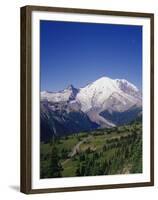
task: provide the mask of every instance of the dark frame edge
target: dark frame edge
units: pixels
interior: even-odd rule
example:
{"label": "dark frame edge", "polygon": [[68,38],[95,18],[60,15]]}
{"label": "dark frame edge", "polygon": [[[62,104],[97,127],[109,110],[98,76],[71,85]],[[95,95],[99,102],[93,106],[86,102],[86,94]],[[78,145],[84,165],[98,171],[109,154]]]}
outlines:
{"label": "dark frame edge", "polygon": [[151,182],[154,187],[154,14],[151,14],[150,19],[150,56],[151,64],[150,62],[151,67],[150,74],[150,92],[151,90],[150,99],[150,109],[151,107],[150,114],[150,146],[150,172]]}
{"label": "dark frame edge", "polygon": [[53,188],[37,189],[31,189],[28,194],[37,194],[50,193],[69,192],[86,191],[98,190],[111,189],[118,189],[125,188],[123,189],[129,188],[144,187],[148,187],[153,186],[153,182],[151,181],[149,182],[133,183],[122,184],[106,185],[102,185],[86,186],[69,187],[65,188]]}
{"label": "dark frame edge", "polygon": [[22,7],[20,10],[20,46],[21,51],[20,56],[20,66],[21,64],[20,71],[20,102],[21,100],[20,107],[20,159],[20,191],[26,194],[30,193],[31,189],[31,75],[31,44],[31,40],[30,33],[31,35],[30,27],[31,23],[29,11],[28,7]]}
{"label": "dark frame edge", "polygon": [[118,11],[110,10],[106,10],[98,9],[100,10],[92,9],[86,9],[70,7],[55,7],[47,6],[27,5],[22,8],[26,8],[24,7],[28,8],[31,12],[34,11],[45,11],[50,12],[54,11],[59,12],[71,13],[88,14],[94,14],[107,15],[124,16],[141,17],[152,17],[153,15],[153,13],[134,12],[130,11]]}

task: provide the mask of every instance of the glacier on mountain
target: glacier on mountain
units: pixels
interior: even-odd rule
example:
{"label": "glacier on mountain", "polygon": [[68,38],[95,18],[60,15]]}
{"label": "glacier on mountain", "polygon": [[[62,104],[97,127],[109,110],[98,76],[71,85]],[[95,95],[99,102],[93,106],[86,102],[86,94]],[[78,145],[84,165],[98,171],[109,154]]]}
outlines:
{"label": "glacier on mountain", "polygon": [[113,79],[104,76],[89,84],[84,87],[78,89],[70,85],[65,89],[61,91],[57,92],[53,92],[41,91],[41,102],[47,102],[51,111],[60,110],[62,113],[63,107],[65,112],[69,113],[74,111],[77,112],[82,112],[86,114],[92,122],[96,123],[102,127],[112,127],[116,125],[116,120],[112,120],[112,113],[115,113],[115,117],[122,113],[122,120],[124,115],[132,112],[132,116],[134,116],[133,111],[137,113],[141,112],[142,102],[142,96],[141,92],[135,85],[124,79]]}

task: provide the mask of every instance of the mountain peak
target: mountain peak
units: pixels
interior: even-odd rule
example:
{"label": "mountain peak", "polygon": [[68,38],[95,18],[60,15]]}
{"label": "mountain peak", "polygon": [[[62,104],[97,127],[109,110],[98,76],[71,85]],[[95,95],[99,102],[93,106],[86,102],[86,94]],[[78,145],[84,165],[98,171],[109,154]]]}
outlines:
{"label": "mountain peak", "polygon": [[125,79],[115,79],[115,80],[119,85],[119,87],[124,88],[129,88],[137,92],[139,91],[137,87],[133,84]]}
{"label": "mountain peak", "polygon": [[108,77],[105,76],[101,77],[92,83],[94,84],[98,87],[106,86],[110,86],[114,84],[114,80]]}
{"label": "mountain peak", "polygon": [[[106,109],[113,101],[113,107],[114,109],[114,104],[120,104],[116,106],[120,108],[123,108],[140,103],[141,105],[141,98],[142,98],[140,93],[136,86],[124,79],[112,79],[108,77],[104,76],[91,83],[82,88],[77,89],[71,84],[65,89],[61,91],[48,93],[49,92],[41,92],[41,99],[50,101],[55,102],[65,102],[75,100],[81,105],[82,109],[82,111],[88,111],[94,108],[101,109],[99,110]],[[125,104],[126,106],[123,105]]]}
{"label": "mountain peak", "polygon": [[[59,111],[57,110],[63,111],[68,114],[71,112],[82,113],[86,114],[89,119],[101,127],[110,127],[114,126],[118,124],[117,116],[122,116],[123,116],[124,120],[120,117],[120,121],[119,123],[123,123],[129,120],[129,111],[132,112],[131,118],[136,116],[141,111],[142,101],[142,96],[136,86],[124,79],[114,79],[104,76],[103,76],[98,79],[83,87],[78,89],[71,84],[66,88],[58,92],[47,92],[45,91],[41,92],[41,102],[47,101],[50,110],[54,116],[54,112]],[[66,122],[63,117],[63,122],[65,126],[69,126]]]}
{"label": "mountain peak", "polygon": [[106,76],[103,76],[98,79],[95,81],[102,81],[113,80],[111,78]]}
{"label": "mountain peak", "polygon": [[68,85],[66,89],[68,90],[72,90],[75,89],[73,85],[71,84],[69,85]]}

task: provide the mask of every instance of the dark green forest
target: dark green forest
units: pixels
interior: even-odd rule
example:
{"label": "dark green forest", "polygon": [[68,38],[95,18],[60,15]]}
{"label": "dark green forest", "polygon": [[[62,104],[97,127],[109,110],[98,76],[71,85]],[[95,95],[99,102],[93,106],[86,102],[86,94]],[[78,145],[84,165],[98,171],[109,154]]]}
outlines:
{"label": "dark green forest", "polygon": [[142,173],[142,123],[138,120],[126,125],[112,128],[98,129],[94,131],[77,133],[71,135],[58,138],[52,138],[48,143],[41,142],[40,149],[40,174],[41,178],[69,177],[82,176],[110,175],[119,174],[123,174]]}

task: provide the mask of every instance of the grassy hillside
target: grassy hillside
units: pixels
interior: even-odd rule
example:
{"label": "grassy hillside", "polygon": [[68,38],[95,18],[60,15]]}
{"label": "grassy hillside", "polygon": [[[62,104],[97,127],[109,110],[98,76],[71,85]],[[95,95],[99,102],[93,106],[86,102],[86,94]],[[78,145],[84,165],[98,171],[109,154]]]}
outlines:
{"label": "grassy hillside", "polygon": [[142,171],[142,127],[141,122],[136,121],[131,124],[114,128],[108,129],[98,129],[92,132],[84,132],[64,137],[53,139],[47,143],[41,143],[40,155],[41,163],[40,161],[41,178],[62,177],[87,176],[120,174],[139,173],[143,172]]}

